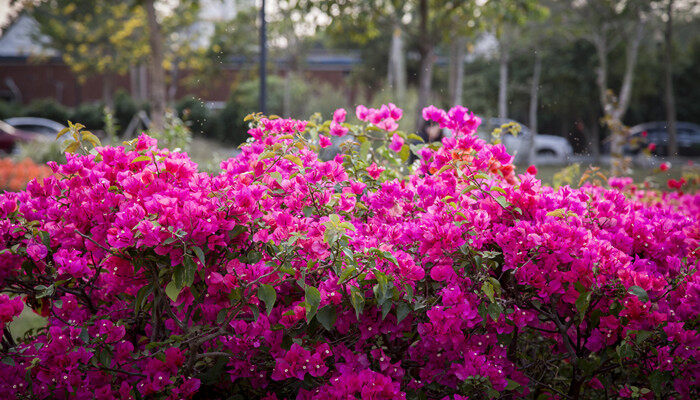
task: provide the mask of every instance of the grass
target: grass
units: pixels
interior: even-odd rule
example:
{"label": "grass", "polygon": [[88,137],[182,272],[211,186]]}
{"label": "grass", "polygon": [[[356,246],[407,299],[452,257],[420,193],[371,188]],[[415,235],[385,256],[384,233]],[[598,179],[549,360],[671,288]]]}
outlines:
{"label": "grass", "polygon": [[37,329],[46,325],[47,319],[37,314],[30,308],[25,305],[25,307],[21,314],[8,324],[10,332],[15,339],[21,338],[28,332],[33,329]]}
{"label": "grass", "polygon": [[[666,183],[670,179],[679,179],[683,172],[681,167],[673,167],[664,172],[659,171],[657,168],[639,167],[634,167],[631,176],[635,183],[639,184],[647,180],[651,188],[668,189]],[[554,175],[563,170],[567,166],[557,165],[544,165],[537,167],[538,171],[537,176],[545,185],[552,186],[554,183]],[[581,164],[579,174],[574,174],[572,186],[578,186],[579,181],[584,172],[593,165],[589,165]],[[600,167],[600,172],[607,177],[611,175],[608,167]],[[528,166],[518,166],[516,172],[523,173]]]}

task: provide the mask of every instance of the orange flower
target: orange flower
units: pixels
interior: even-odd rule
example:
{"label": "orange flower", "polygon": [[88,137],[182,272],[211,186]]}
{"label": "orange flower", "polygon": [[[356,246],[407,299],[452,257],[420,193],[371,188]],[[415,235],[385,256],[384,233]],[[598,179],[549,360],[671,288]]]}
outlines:
{"label": "orange flower", "polygon": [[51,170],[44,165],[38,165],[28,158],[18,162],[15,162],[9,158],[0,159],[0,190],[7,191],[17,191],[22,190],[26,187],[27,183],[33,179],[41,180],[51,175]]}

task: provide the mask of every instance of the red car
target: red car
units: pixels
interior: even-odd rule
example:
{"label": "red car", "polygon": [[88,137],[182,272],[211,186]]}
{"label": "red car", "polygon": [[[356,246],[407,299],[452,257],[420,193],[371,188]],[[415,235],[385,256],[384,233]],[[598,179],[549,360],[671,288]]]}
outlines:
{"label": "red car", "polygon": [[11,154],[16,148],[17,143],[22,142],[27,142],[37,138],[37,134],[32,132],[25,131],[14,127],[1,120],[0,121],[0,154]]}

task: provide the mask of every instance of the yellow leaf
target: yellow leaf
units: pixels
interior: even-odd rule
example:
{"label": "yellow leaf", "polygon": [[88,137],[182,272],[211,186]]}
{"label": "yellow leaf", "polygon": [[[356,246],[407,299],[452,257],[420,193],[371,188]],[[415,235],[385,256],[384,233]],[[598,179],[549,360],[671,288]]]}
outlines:
{"label": "yellow leaf", "polygon": [[67,146],[65,150],[66,153],[74,153],[79,149],[80,145],[80,143],[76,141],[74,141]]}
{"label": "yellow leaf", "polygon": [[69,132],[69,128],[65,127],[67,128],[64,128],[60,131],[58,133],[56,137],[56,139],[58,139],[66,133]]}
{"label": "yellow leaf", "polygon": [[301,159],[298,157],[294,155],[290,154],[286,155],[285,154],[284,158],[295,163],[296,164],[301,167],[303,167],[303,163]]}

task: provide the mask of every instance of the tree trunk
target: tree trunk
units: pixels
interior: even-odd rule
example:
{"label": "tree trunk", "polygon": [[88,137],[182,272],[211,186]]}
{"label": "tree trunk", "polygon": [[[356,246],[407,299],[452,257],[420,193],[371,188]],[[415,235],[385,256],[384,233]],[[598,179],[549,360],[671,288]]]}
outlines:
{"label": "tree trunk", "polygon": [[452,43],[451,47],[450,58],[449,89],[450,100],[452,105],[461,105],[462,101],[464,74],[464,62],[466,43],[466,38],[462,36],[458,36]]}
{"label": "tree trunk", "polygon": [[586,142],[586,149],[593,158],[595,163],[599,162],[600,150],[599,146],[600,142],[600,124],[598,116],[596,113],[591,113],[586,118],[586,124],[588,127],[584,126],[580,131]]}
{"label": "tree trunk", "polygon": [[406,90],[406,67],[404,53],[403,36],[403,32],[398,22],[397,21],[394,25],[390,50],[388,66],[388,83],[392,90],[397,101],[401,101],[404,99]]}
{"label": "tree trunk", "polygon": [[430,97],[432,85],[432,72],[436,57],[433,44],[429,30],[428,21],[428,0],[420,0],[419,7],[419,18],[420,30],[423,36],[423,40],[419,45],[420,60],[419,83],[418,97],[415,121],[415,128],[417,132],[422,127],[422,109],[427,106]]}
{"label": "tree trunk", "polygon": [[168,101],[173,102],[176,100],[179,77],[179,71],[178,64],[176,61],[173,65],[171,76],[171,81],[168,90]]}
{"label": "tree trunk", "polygon": [[538,125],[537,113],[538,109],[538,102],[540,81],[542,62],[542,57],[540,52],[536,49],[535,52],[535,58],[530,93],[529,116],[528,121],[531,134],[526,139],[526,153],[525,165],[529,165],[534,163],[534,148],[535,136],[537,135]]}
{"label": "tree trunk", "polygon": [[672,23],[673,8],[674,0],[668,0],[667,9],[667,19],[665,33],[665,52],[664,57],[665,79],[665,97],[666,115],[668,127],[668,135],[669,139],[668,146],[668,156],[678,156],[678,150],[676,120],[676,114],[673,84],[673,60],[672,55],[673,48]]}
{"label": "tree trunk", "polygon": [[283,100],[282,109],[282,115],[288,118],[292,117],[291,108],[291,87],[292,73],[291,68],[285,73],[284,84]]}
{"label": "tree trunk", "polygon": [[163,40],[161,28],[158,22],[154,5],[154,0],[145,0],[144,4],[147,14],[149,33],[149,42],[151,49],[151,91],[150,95],[151,105],[151,129],[158,131],[162,131],[164,125],[164,121],[166,101],[166,90],[163,63],[164,59]]}
{"label": "tree trunk", "polygon": [[499,45],[499,82],[498,105],[498,118],[507,118],[508,115],[507,104],[508,69],[509,56],[507,46],[503,43],[505,39],[501,38]]}
{"label": "tree trunk", "polygon": [[422,122],[422,109],[427,106],[429,101],[432,87],[432,75],[433,67],[435,62],[436,56],[432,47],[430,47],[426,53],[421,55],[419,79],[419,86],[417,107],[416,114],[416,130],[420,129]]}
{"label": "tree trunk", "polygon": [[612,115],[617,119],[622,120],[626,112],[629,105],[634,77],[634,71],[636,67],[640,45],[643,37],[645,23],[643,21],[639,21],[636,26],[635,32],[630,43],[627,48],[625,71],[618,104]]}
{"label": "tree trunk", "polygon": [[103,75],[102,97],[103,101],[105,107],[113,111],[114,110],[113,91],[113,80],[114,76],[110,73],[107,73]]}
{"label": "tree trunk", "polygon": [[604,109],[606,104],[606,93],[608,89],[607,82],[607,54],[608,56],[607,42],[605,36],[596,35],[593,41],[596,51],[598,59],[598,66],[596,70],[596,82],[599,92],[599,99],[601,107]]}

